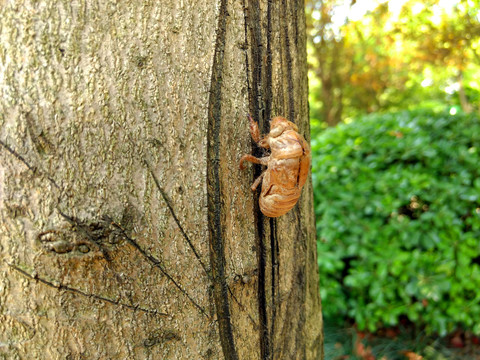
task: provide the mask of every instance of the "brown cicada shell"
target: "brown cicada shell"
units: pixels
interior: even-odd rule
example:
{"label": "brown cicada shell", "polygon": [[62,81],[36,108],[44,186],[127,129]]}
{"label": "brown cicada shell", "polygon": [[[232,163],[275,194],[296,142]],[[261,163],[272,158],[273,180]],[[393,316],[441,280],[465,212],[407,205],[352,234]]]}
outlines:
{"label": "brown cicada shell", "polygon": [[272,151],[269,157],[257,158],[249,154],[243,156],[240,161],[240,169],[244,169],[244,161],[265,165],[267,169],[255,180],[251,187],[253,192],[262,181],[262,188],[259,203],[261,212],[268,217],[278,217],[286,213],[293,208],[300,196],[302,188],[306,182],[311,162],[310,147],[298,130],[295,124],[282,117],[276,117],[271,120],[269,134],[262,138],[260,136],[258,125],[249,115],[251,137],[258,145]]}

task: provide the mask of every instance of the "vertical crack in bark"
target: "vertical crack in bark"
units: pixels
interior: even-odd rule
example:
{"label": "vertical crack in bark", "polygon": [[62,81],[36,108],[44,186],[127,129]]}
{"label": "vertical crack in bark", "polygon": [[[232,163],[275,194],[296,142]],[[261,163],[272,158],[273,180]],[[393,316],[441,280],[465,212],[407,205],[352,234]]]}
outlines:
{"label": "vertical crack in bark", "polygon": [[[251,77],[252,83],[250,88],[249,62],[246,54],[247,83],[249,92],[249,108],[254,117],[258,121],[263,133],[269,133],[269,124],[266,120],[270,119],[272,112],[272,53],[271,48],[272,26],[272,14],[273,0],[269,0],[267,6],[266,53],[262,38],[262,19],[259,1],[249,0],[247,9],[244,0],[245,22],[245,38],[247,43],[249,30],[250,31],[251,71]],[[258,308],[260,324],[259,330],[261,359],[267,360],[273,357],[273,345],[272,341],[273,327],[269,330],[268,308],[275,303],[267,300],[267,277],[272,275],[274,270],[272,267],[270,275],[267,268],[268,258],[266,243],[270,240],[270,245],[276,243],[276,235],[272,231],[275,220],[270,219],[270,237],[266,232],[265,224],[266,219],[259,209],[258,200],[260,189],[257,190],[254,212],[256,216],[258,272]],[[253,145],[252,153],[258,157],[264,156],[263,149]],[[259,176],[261,172],[261,166],[254,166],[254,178]],[[274,282],[271,289],[275,293]],[[271,314],[275,314],[274,308]],[[275,323],[272,318],[271,324]]]}
{"label": "vertical crack in bark", "polygon": [[[263,360],[267,360],[271,359],[271,342],[268,324],[266,288],[267,259],[266,242],[265,216],[261,212],[259,208],[258,201],[255,201],[255,212],[257,215],[257,231],[258,247],[257,251],[258,265],[258,304],[260,324],[259,331],[260,329],[260,336],[261,358]],[[260,190],[256,191],[258,195]]]}
{"label": "vertical crack in bark", "polygon": [[267,7],[267,39],[266,62],[266,67],[265,71],[266,75],[264,93],[265,91],[265,109],[266,107],[265,115],[267,120],[271,119],[272,115],[272,100],[273,96],[272,83],[272,46],[271,42],[272,38],[272,12],[273,0],[268,0]]}
{"label": "vertical crack in bark", "polygon": [[[261,28],[260,6],[258,1],[253,0],[249,0],[248,9],[248,28],[250,29],[251,59],[251,75],[252,81],[249,107],[254,119],[258,121],[262,133],[268,133],[269,129],[268,124],[265,120],[265,113],[262,84],[262,78],[263,70],[262,66],[263,58],[263,48]],[[254,152],[254,156],[261,156],[259,147],[255,147]],[[259,171],[258,175],[260,175],[260,166],[255,169]]]}
{"label": "vertical crack in bark", "polygon": [[275,334],[276,319],[277,309],[277,302],[279,286],[279,253],[277,230],[277,223],[276,219],[272,218],[270,220],[270,226],[271,232],[270,236],[271,254],[271,260],[272,264],[271,271],[271,299],[272,315],[270,334],[271,339],[272,357],[273,358],[273,353],[275,348],[274,344]]}
{"label": "vertical crack in bark", "polygon": [[[271,275],[271,307],[272,311],[271,316],[270,337],[270,356],[273,360],[275,345],[274,347],[275,331],[275,320],[277,312],[278,280],[278,270],[279,266],[278,259],[277,219],[271,218],[270,221],[270,241]],[[272,79],[272,18],[273,0],[268,0],[267,9],[267,43],[266,66],[265,72],[266,77],[265,84],[265,105],[266,109],[265,114],[269,120],[272,116],[272,104],[273,100]]]}
{"label": "vertical crack in bark", "polygon": [[[260,9],[258,1],[249,0],[248,5],[248,16],[244,18],[249,21],[246,30],[250,29],[251,58],[251,73],[252,83],[249,96],[249,105],[250,111],[255,119],[259,122],[259,127],[264,134],[268,131],[267,125],[262,116],[263,115],[262,84],[262,58],[263,54],[261,30],[260,17]],[[254,211],[256,220],[257,240],[258,283],[257,294],[259,323],[259,337],[261,360],[269,359],[270,355],[270,345],[268,330],[268,324],[266,304],[265,283],[266,250],[264,240],[265,234],[264,221],[265,217],[261,212],[259,208],[258,200],[260,189],[258,189],[256,193],[254,204]],[[254,156],[260,157],[264,156],[262,149],[253,144],[252,152]],[[254,166],[254,178],[258,177],[261,172],[261,166]]]}
{"label": "vertical crack in bark", "polygon": [[217,33],[211,79],[208,111],[207,182],[208,214],[209,237],[210,243],[210,257],[213,280],[214,295],[219,329],[219,335],[224,358],[228,360],[237,360],[238,357],[234,342],[233,331],[230,316],[228,289],[225,278],[225,263],[224,244],[222,234],[221,213],[222,209],[220,167],[220,143],[223,65],[226,39],[227,0],[221,0],[218,21]]}
{"label": "vertical crack in bark", "polygon": [[[287,82],[288,86],[287,90],[288,94],[288,115],[290,121],[295,122],[294,93],[292,62],[292,57],[290,51],[290,42],[288,30],[288,21],[282,22],[285,49],[286,65],[286,70]],[[287,20],[287,0],[282,0],[282,18]]]}
{"label": "vertical crack in bark", "polygon": [[[274,354],[275,324],[277,301],[276,301],[278,290],[278,274],[279,266],[277,253],[278,251],[277,223],[276,218],[270,218],[270,229],[271,273],[271,325],[269,339],[270,337],[270,356],[273,360]],[[273,100],[272,79],[272,16],[273,0],[269,0],[267,6],[267,43],[266,66],[266,79],[265,98],[267,119],[272,118],[272,104]]]}

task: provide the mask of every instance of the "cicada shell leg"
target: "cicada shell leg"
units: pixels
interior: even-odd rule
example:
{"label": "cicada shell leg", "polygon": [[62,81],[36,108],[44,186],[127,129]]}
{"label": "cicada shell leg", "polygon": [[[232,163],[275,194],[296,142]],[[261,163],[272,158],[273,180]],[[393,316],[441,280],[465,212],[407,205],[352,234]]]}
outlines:
{"label": "cicada shell leg", "polygon": [[241,170],[245,169],[245,167],[243,163],[246,161],[257,164],[265,165],[265,167],[268,163],[269,157],[258,158],[250,154],[246,154],[245,156],[244,154],[240,160],[239,166]]}
{"label": "cicada shell leg", "polygon": [[259,177],[257,177],[257,178],[252,185],[251,188],[252,191],[256,191],[257,188],[260,184],[261,183],[266,171],[267,170],[263,171]]}

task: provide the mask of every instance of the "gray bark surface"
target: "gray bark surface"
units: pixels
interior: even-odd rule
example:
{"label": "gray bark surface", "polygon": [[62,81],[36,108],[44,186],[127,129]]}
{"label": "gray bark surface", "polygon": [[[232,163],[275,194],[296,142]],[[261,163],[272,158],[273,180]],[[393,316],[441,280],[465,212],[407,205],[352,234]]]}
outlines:
{"label": "gray bark surface", "polygon": [[321,359],[323,345],[316,254],[315,225],[311,181],[307,182],[297,207],[277,220],[263,217],[258,208],[258,194],[249,190],[259,166],[242,172],[237,168],[241,154],[260,151],[251,143],[246,114],[251,113],[266,133],[269,118],[283,114],[298,125],[302,134],[309,140],[305,30],[303,1],[128,1],[31,1],[0,2],[0,358],[16,359]]}

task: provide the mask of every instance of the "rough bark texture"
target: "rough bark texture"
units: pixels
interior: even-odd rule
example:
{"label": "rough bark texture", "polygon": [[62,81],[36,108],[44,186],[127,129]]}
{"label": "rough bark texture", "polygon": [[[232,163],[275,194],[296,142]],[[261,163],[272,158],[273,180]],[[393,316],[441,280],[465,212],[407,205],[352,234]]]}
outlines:
{"label": "rough bark texture", "polygon": [[323,358],[311,180],[307,184],[295,209],[276,220],[263,217],[258,208],[258,196],[248,190],[260,167],[241,172],[237,167],[240,156],[253,150],[246,115],[249,111],[266,133],[270,117],[281,114],[298,124],[301,133],[309,140],[304,13],[303,1],[204,0],[162,1],[29,1],[0,2],[0,359],[319,359]]}

